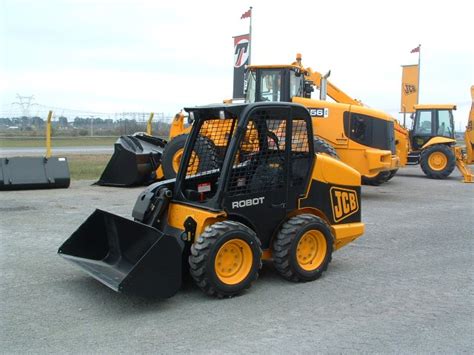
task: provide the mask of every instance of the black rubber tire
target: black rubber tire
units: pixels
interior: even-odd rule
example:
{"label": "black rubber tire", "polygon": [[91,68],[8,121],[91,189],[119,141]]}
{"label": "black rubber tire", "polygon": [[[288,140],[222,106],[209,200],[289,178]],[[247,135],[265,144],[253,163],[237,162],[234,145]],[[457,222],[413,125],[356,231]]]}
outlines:
{"label": "black rubber tire", "polygon": [[[317,280],[327,268],[332,258],[333,244],[334,240],[329,227],[325,221],[316,216],[308,214],[303,214],[291,218],[283,224],[273,243],[273,255],[274,265],[279,274],[284,278],[290,281],[297,282],[302,282]],[[305,271],[298,263],[296,254],[299,241],[304,234],[311,230],[318,230],[323,234],[326,240],[327,249],[324,259],[316,269],[312,271]]]}
{"label": "black rubber tire", "polygon": [[390,178],[391,171],[384,171],[380,172],[376,175],[372,177],[362,176],[361,180],[363,185],[378,186],[388,181],[391,177]]}
{"label": "black rubber tire", "polygon": [[[167,143],[164,149],[161,162],[165,179],[176,178],[177,172],[173,167],[173,157],[179,150],[184,148],[187,139],[189,135],[187,134],[183,134],[175,137]],[[194,147],[198,147],[198,151],[195,151],[200,160],[200,164],[197,171],[202,171],[214,169],[218,168],[217,159],[217,152],[214,143],[209,139],[207,137],[199,136]],[[207,159],[202,159],[205,155]]]}
{"label": "black rubber tire", "polygon": [[315,153],[324,153],[334,158],[339,160],[339,157],[334,147],[332,146],[327,142],[325,140],[318,137],[314,137],[314,147]]}
{"label": "black rubber tire", "polygon": [[[425,149],[421,151],[420,158],[420,165],[422,170],[427,177],[434,179],[445,179],[451,174],[455,167],[455,157],[453,152],[450,147],[444,144],[436,144]],[[431,168],[429,162],[429,157],[434,153],[440,153],[444,154],[447,160],[447,164],[443,170],[435,170]]]}
{"label": "black rubber tire", "polygon": [[[253,282],[258,278],[258,273],[262,265],[261,257],[262,255],[261,244],[254,231],[241,223],[232,221],[222,221],[208,226],[191,247],[191,254],[189,258],[190,274],[200,289],[210,296],[215,296],[219,298],[227,297],[231,297],[240,293],[249,288]],[[250,248],[253,256],[251,269],[244,280],[237,284],[230,285],[223,282],[218,278],[215,269],[215,260],[218,250],[223,244],[232,239],[239,239],[244,241]]]}
{"label": "black rubber tire", "polygon": [[389,176],[388,177],[386,181],[388,181],[392,179],[396,174],[398,171],[398,169],[393,169],[395,170],[390,170]]}

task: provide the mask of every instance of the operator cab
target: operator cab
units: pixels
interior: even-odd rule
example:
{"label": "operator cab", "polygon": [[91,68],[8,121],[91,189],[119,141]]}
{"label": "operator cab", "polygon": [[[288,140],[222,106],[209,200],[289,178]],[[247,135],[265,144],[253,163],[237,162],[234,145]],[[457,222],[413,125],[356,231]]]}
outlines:
{"label": "operator cab", "polygon": [[261,102],[291,102],[291,99],[296,96],[301,97],[306,97],[304,92],[308,90],[308,84],[304,78],[304,74],[299,66],[273,67],[260,67],[256,66],[247,68],[245,83],[246,103]]}
{"label": "operator cab", "polygon": [[456,105],[416,105],[415,110],[412,130],[410,131],[412,145],[414,150],[418,150],[432,138],[435,137],[444,137],[454,139],[454,123],[452,111],[456,109]]}

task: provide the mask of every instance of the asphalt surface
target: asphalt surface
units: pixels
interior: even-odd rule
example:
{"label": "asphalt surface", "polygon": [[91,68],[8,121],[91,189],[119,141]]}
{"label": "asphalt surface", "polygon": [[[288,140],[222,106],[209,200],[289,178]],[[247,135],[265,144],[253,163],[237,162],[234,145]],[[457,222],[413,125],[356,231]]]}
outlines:
{"label": "asphalt surface", "polygon": [[366,232],[364,236],[333,254],[333,260],[324,276],[315,282],[294,284],[280,278],[270,264],[265,264],[258,279],[248,291],[238,297],[220,300],[207,297],[191,283],[187,283],[177,295],[167,300],[148,300],[115,293],[56,255],[57,248],[96,207],[128,217],[141,188],[125,189],[91,186],[89,182],[75,182],[66,190],[0,192],[0,353],[199,353],[211,354],[238,353],[474,353],[474,270],[473,253],[474,221],[474,184],[463,184],[457,171],[445,182],[425,178],[418,167],[410,167],[400,171],[392,181],[380,187],[364,187],[362,206]]}

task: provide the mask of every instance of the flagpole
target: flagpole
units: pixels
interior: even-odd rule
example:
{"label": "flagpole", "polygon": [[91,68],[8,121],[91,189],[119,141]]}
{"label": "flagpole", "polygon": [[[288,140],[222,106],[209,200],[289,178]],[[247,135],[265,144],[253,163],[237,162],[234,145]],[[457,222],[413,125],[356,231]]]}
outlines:
{"label": "flagpole", "polygon": [[249,31],[250,42],[249,45],[249,52],[248,63],[250,66],[251,62],[252,44],[253,40],[252,35],[252,7],[250,7],[250,14]]}
{"label": "flagpole", "polygon": [[420,81],[421,65],[420,67],[421,61],[421,44],[419,44],[418,49],[419,47],[418,54],[419,52],[418,63],[418,82],[417,99],[417,104],[419,104],[419,100],[420,86]]}

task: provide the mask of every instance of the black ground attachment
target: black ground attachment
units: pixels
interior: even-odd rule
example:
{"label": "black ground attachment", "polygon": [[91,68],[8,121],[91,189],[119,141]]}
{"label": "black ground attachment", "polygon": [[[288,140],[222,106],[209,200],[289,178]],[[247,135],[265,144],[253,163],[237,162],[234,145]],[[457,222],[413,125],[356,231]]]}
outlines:
{"label": "black ground attachment", "polygon": [[64,157],[14,157],[10,158],[0,158],[0,190],[44,189],[49,188],[68,188],[70,184],[70,174],[67,159]]}
{"label": "black ground attachment", "polygon": [[139,296],[165,298],[173,296],[181,287],[182,277],[182,242],[173,237],[169,236],[150,226],[137,222],[97,209],[71,236],[58,250],[58,254],[81,268],[93,277],[115,291]]}
{"label": "black ground attachment", "polygon": [[156,180],[155,171],[160,166],[163,151],[166,144],[166,140],[156,137],[143,134],[136,134],[132,135],[121,136],[116,142],[114,146],[114,153],[111,158],[97,183],[98,185],[122,187],[146,185]]}

